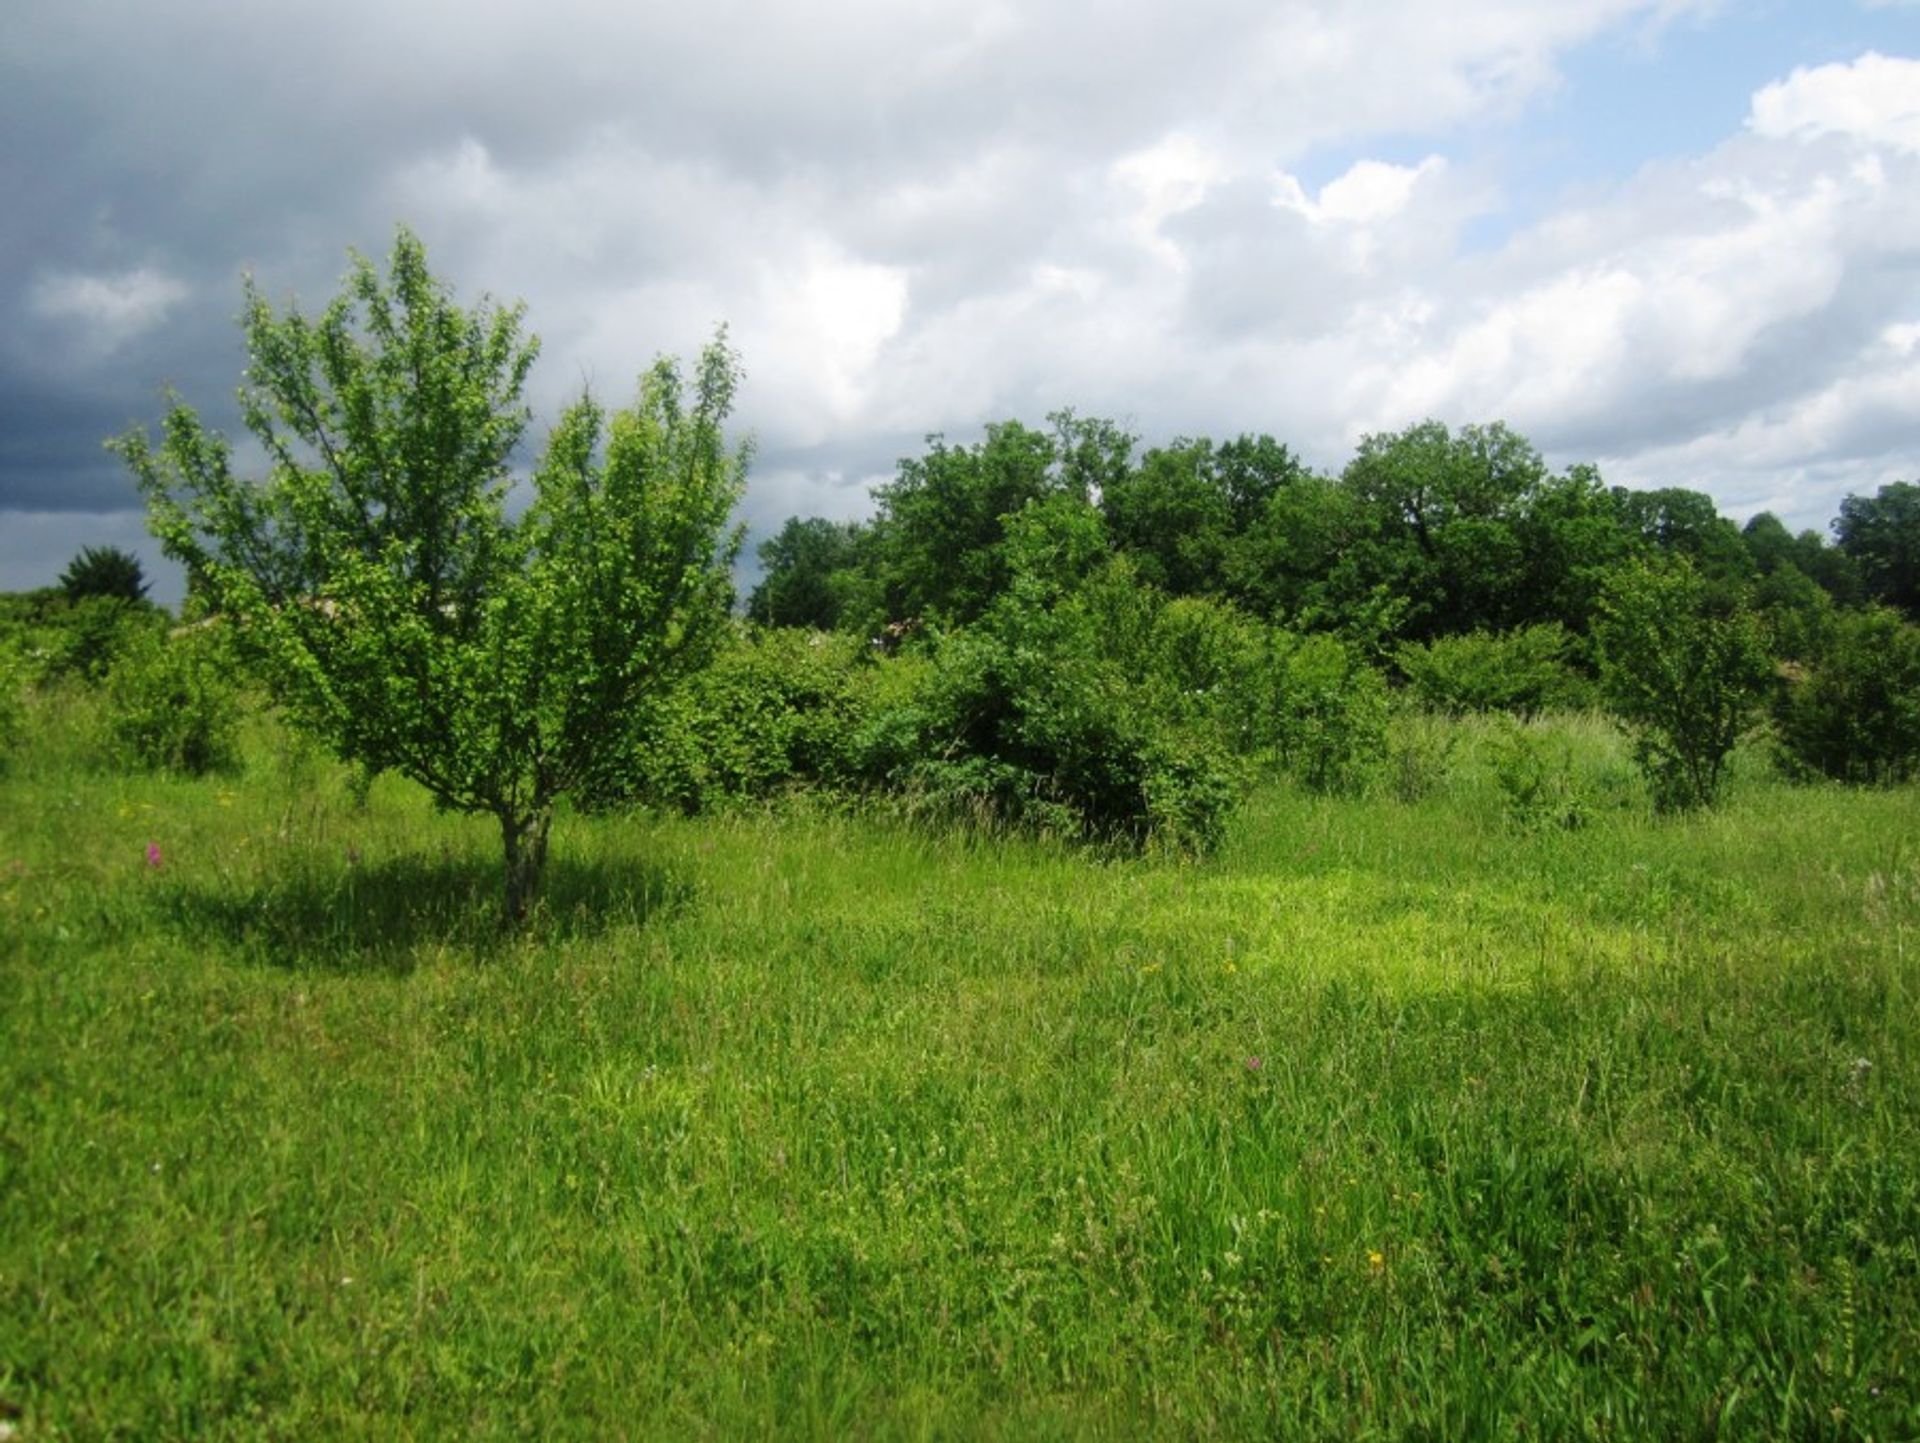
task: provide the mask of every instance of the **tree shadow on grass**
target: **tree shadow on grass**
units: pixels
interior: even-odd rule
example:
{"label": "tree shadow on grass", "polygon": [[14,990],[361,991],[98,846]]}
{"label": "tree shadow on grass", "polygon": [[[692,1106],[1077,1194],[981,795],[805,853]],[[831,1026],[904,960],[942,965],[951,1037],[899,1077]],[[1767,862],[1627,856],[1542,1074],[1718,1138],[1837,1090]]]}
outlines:
{"label": "tree shadow on grass", "polygon": [[402,857],[367,865],[297,868],[242,890],[222,890],[180,883],[158,894],[156,903],[170,927],[191,941],[224,946],[251,960],[290,970],[409,974],[426,948],[449,949],[482,961],[523,942],[560,942],[644,923],[683,907],[692,890],[686,881],[655,865],[551,860],[540,899],[523,930],[508,933],[502,926],[502,881],[499,863],[473,859]]}

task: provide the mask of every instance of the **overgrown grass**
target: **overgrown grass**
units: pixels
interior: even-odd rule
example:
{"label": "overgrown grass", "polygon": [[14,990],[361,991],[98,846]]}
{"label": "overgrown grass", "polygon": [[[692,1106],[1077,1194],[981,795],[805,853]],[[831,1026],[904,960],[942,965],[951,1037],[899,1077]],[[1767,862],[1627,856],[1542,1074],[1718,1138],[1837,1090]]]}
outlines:
{"label": "overgrown grass", "polygon": [[725,819],[564,819],[545,912],[526,938],[498,936],[496,837],[384,779],[358,807],[345,774],[259,730],[243,775],[200,783],[124,777],[82,764],[71,701],[0,787],[0,1394],[20,1439],[111,1436],[1916,1437],[1920,1426],[1920,1154],[1914,935],[1920,919],[1920,812],[1913,793],[1786,788],[1748,767],[1724,811],[1656,824],[1620,772],[1617,742],[1590,721],[1536,729],[1590,797],[1579,827],[1516,822],[1496,783],[1490,730],[1465,723],[1440,779],[1410,802],[1261,792],[1212,862],[1099,860],[1041,843],[925,831],[823,810]]}

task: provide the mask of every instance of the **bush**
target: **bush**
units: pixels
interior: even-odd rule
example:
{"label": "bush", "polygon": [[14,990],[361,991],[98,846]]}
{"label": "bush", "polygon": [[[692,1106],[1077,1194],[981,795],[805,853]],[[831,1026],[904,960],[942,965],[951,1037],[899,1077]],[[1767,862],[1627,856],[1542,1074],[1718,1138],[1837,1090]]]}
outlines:
{"label": "bush", "polygon": [[1728,756],[1748,728],[1772,669],[1758,622],[1708,586],[1684,560],[1657,564],[1639,563],[1616,572],[1604,587],[1596,636],[1601,651],[1603,689],[1614,711],[1635,731],[1635,757],[1649,783],[1657,810],[1677,810],[1712,804],[1722,787]]}
{"label": "bush", "polygon": [[1889,609],[1876,608],[1839,617],[1827,648],[1805,679],[1790,684],[1776,704],[1775,717],[1788,769],[1804,774],[1821,774],[1847,783],[1883,785],[1906,781],[1920,774],[1920,630]]}
{"label": "bush", "polygon": [[863,719],[864,696],[858,674],[875,668],[865,645],[850,637],[785,628],[740,630],[707,669],[667,694],[651,699],[636,748],[603,764],[584,796],[587,806],[602,807],[638,799],[693,814],[770,796],[796,785],[839,782],[853,771],[848,748]]}
{"label": "bush", "polygon": [[153,628],[141,632],[130,642],[109,676],[106,738],[115,761],[131,769],[173,771],[195,776],[236,766],[240,699],[233,680],[234,664],[221,629],[201,627],[172,636]]}
{"label": "bush", "polygon": [[1270,681],[1270,702],[1265,724],[1282,767],[1309,789],[1324,792],[1346,792],[1361,789],[1382,765],[1387,751],[1388,695],[1383,677],[1350,644],[1330,635],[1295,636],[1277,632]]}
{"label": "bush", "polygon": [[154,606],[113,597],[91,596],[51,611],[47,618],[43,679],[51,682],[72,678],[94,685],[103,683],[125,654],[150,642],[165,627],[166,615]]}
{"label": "bush", "polygon": [[1240,791],[1239,773],[1213,737],[1157,710],[1152,677],[1136,678],[1102,642],[1098,607],[1072,599],[1051,610],[1017,594],[1004,599],[976,626],[938,639],[913,693],[877,708],[862,738],[863,761],[873,782],[907,794],[921,810],[1042,831],[1079,841],[1195,852],[1215,845]]}
{"label": "bush", "polygon": [[1393,659],[1419,701],[1430,708],[1453,715],[1500,711],[1523,716],[1554,709],[1576,709],[1592,702],[1592,688],[1568,663],[1576,640],[1560,623],[1546,623],[1504,633],[1481,631],[1398,646]]}
{"label": "bush", "polygon": [[1185,597],[1166,602],[1151,620],[1136,675],[1153,693],[1156,714],[1182,728],[1201,731],[1227,751],[1244,756],[1269,742],[1261,716],[1270,688],[1270,647],[1266,629],[1235,607],[1207,598]]}
{"label": "bush", "polygon": [[0,637],[0,774],[7,770],[12,754],[22,737],[25,726],[25,691],[28,679],[27,667],[18,650],[4,639]]}

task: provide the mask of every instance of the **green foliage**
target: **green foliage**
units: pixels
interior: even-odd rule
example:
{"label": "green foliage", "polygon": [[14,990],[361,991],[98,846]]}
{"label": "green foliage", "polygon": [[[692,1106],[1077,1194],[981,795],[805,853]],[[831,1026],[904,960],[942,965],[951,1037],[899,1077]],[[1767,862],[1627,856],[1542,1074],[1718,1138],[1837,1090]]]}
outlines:
{"label": "green foliage", "polygon": [[1855,563],[1867,593],[1876,599],[1905,611],[1910,618],[1920,619],[1920,483],[1896,482],[1880,487],[1873,498],[1849,496],[1843,500],[1834,527],[1840,549]]}
{"label": "green foliage", "polygon": [[1524,716],[1552,709],[1578,709],[1591,699],[1590,688],[1569,664],[1576,640],[1556,621],[1502,633],[1479,631],[1434,639],[1426,643],[1404,643],[1395,650],[1394,659],[1420,703],[1444,713],[1505,712]]}
{"label": "green foliage", "polygon": [[1568,741],[1529,730],[1503,718],[1504,723],[1493,739],[1489,758],[1508,824],[1524,832],[1552,829],[1574,829],[1584,825],[1592,814],[1593,799],[1579,776]]}
{"label": "green foliage", "polygon": [[26,692],[30,677],[29,668],[17,644],[10,638],[0,635],[0,773],[4,773],[10,764],[12,756],[22,737],[26,718]]}
{"label": "green foliage", "polygon": [[59,585],[69,601],[77,603],[90,598],[111,598],[131,603],[143,600],[148,590],[140,561],[130,553],[116,547],[85,547],[69,562],[59,579]]}
{"label": "green foliage", "polygon": [[1920,630],[1888,608],[1842,614],[1834,625],[1829,645],[1804,679],[1789,684],[1776,703],[1776,723],[1785,755],[1793,769],[1852,783],[1888,785],[1920,776]]}
{"label": "green foliage", "polygon": [[757,554],[764,575],[749,597],[747,616],[763,626],[832,629],[839,624],[846,601],[844,575],[854,566],[866,529],[862,524],[790,517],[777,534],[759,546]]}
{"label": "green foliage", "polygon": [[952,625],[979,618],[1010,584],[1011,567],[1003,548],[1005,519],[1030,503],[1072,490],[1072,481],[1058,469],[1059,451],[1052,437],[1014,422],[988,427],[985,440],[976,446],[954,446],[932,435],[925,455],[901,460],[896,480],[878,488],[874,543],[886,614],[880,620],[935,618]]}
{"label": "green foliage", "polygon": [[[912,702],[880,712],[862,737],[874,779],[937,812],[1035,829],[1074,840],[1200,852],[1214,845],[1239,794],[1239,776],[1215,736],[1154,707],[1165,685],[1128,669],[1129,649],[1116,647],[1101,618],[1110,615],[1117,589],[1096,587],[1049,607],[1028,591],[1009,596],[978,625],[939,638]],[[1132,596],[1153,596],[1133,585]],[[1150,618],[1139,635],[1151,636]]]}
{"label": "green foliage", "polygon": [[1355,792],[1373,778],[1386,757],[1389,701],[1384,679],[1353,646],[1325,633],[1303,636],[1276,633],[1272,679],[1270,726],[1280,764],[1308,789],[1321,792]]}
{"label": "green foliage", "polygon": [[746,454],[729,452],[721,432],[739,380],[737,360],[719,339],[702,354],[690,388],[674,361],[660,360],[642,379],[634,406],[611,416],[587,397],[562,416],[533,475],[534,504],[516,520],[507,514],[508,461],[529,419],[519,397],[537,347],[520,337],[520,308],[460,308],[429,270],[420,241],[401,230],[386,279],[358,256],[342,293],[317,320],[276,312],[249,282],[244,328],[250,357],[242,414],[272,462],[260,485],[233,475],[227,443],[176,400],[157,450],[140,430],[116,443],[140,482],[156,536],[198,579],[209,605],[232,620],[241,647],[294,720],[343,759],[410,777],[449,809],[490,814],[502,832],[508,920],[523,920],[539,882],[555,799],[582,784],[600,758],[629,744],[642,699],[703,659],[730,602],[728,516],[741,486]]}
{"label": "green foliage", "polygon": [[1225,594],[1231,586],[1243,537],[1278,491],[1306,474],[1289,450],[1268,436],[1243,436],[1217,447],[1209,439],[1183,440],[1145,452],[1137,466],[1117,470],[1100,489],[1099,504],[1115,543],[1133,557],[1144,579],[1176,595]]}
{"label": "green foliage", "polygon": [[174,772],[192,777],[235,767],[242,702],[234,678],[234,657],[222,628],[201,626],[171,637],[159,629],[145,630],[117,661],[108,680],[105,736],[111,757],[125,769]]}
{"label": "green foliage", "polygon": [[46,626],[39,633],[42,640],[42,679],[47,681],[76,680],[92,686],[104,682],[122,656],[147,634],[164,625],[164,614],[150,605],[107,596],[91,596],[49,611]]}
{"label": "green foliage", "polygon": [[1664,811],[1712,805],[1721,790],[1728,756],[1748,727],[1772,670],[1760,628],[1753,615],[1731,608],[1688,561],[1680,559],[1625,567],[1612,577],[1603,596],[1596,635],[1602,662],[1602,688],[1611,706],[1636,733],[1636,755],[1652,789],[1655,806]]}
{"label": "green foliage", "polygon": [[796,786],[844,781],[851,771],[850,740],[865,721],[869,688],[862,683],[877,664],[858,639],[812,631],[755,628],[741,632],[719,650],[712,664],[671,692],[651,700],[632,752],[609,760],[595,776],[586,800],[598,805],[636,799],[693,814],[769,797]]}

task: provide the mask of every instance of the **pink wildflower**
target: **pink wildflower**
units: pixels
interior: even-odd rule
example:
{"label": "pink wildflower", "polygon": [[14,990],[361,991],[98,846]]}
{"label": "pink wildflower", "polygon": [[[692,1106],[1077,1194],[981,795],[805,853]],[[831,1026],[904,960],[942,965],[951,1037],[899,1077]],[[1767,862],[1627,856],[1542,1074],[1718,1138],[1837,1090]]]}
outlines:
{"label": "pink wildflower", "polygon": [[157,841],[151,841],[146,845],[145,856],[146,865],[151,868],[160,868],[163,863],[162,851]]}

